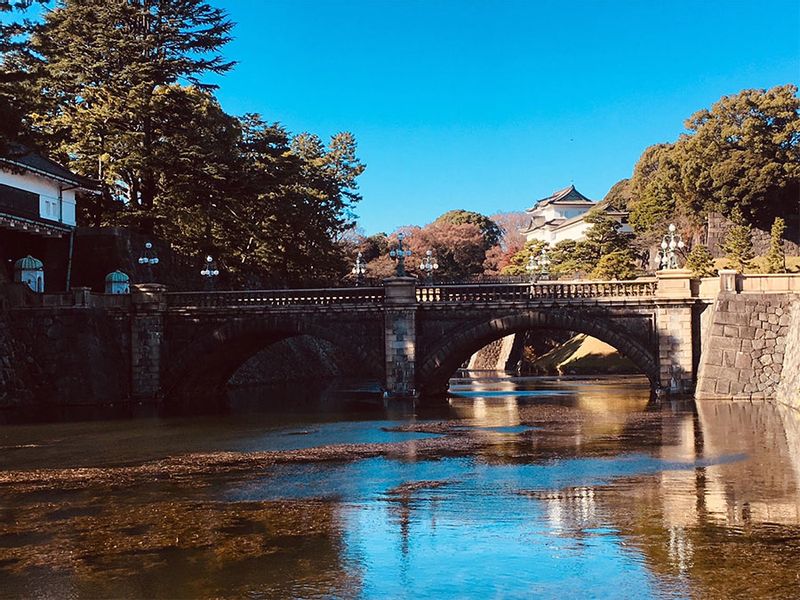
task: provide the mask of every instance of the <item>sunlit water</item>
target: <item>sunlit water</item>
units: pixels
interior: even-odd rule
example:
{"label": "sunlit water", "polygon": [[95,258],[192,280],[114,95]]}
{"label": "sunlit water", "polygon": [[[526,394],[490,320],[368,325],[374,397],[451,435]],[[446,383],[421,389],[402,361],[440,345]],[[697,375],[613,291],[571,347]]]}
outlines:
{"label": "sunlit water", "polygon": [[[275,398],[268,392],[242,391],[234,405],[249,409],[213,416],[5,426],[0,429],[0,465],[15,478],[0,486],[0,597],[500,598],[800,598],[800,414],[767,404],[651,403],[646,383],[633,378],[584,382],[482,376],[452,382],[453,397],[445,407],[411,407],[323,394],[318,402],[293,404],[290,397]],[[277,451],[277,459],[253,468],[209,471],[188,475],[158,466],[144,476],[128,476],[138,468],[195,453],[237,459],[264,451]],[[315,449],[344,444],[343,451],[375,449],[371,454],[313,459]],[[80,467],[101,467],[96,476],[78,478]],[[66,483],[48,483],[48,475],[61,473]],[[308,453],[290,462],[281,460],[299,450]]]}

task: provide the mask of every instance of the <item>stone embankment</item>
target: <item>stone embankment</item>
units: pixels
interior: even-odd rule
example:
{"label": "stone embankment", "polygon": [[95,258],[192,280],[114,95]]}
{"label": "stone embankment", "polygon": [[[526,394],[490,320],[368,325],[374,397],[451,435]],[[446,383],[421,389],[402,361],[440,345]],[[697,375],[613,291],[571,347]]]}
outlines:
{"label": "stone embankment", "polygon": [[776,400],[800,410],[800,298],[793,305],[790,312],[790,324],[787,334],[783,368],[781,376],[781,381],[778,387]]}
{"label": "stone embankment", "polygon": [[797,401],[800,382],[800,295],[789,293],[751,293],[719,292],[704,340],[696,395],[698,399],[780,399],[787,402]]}

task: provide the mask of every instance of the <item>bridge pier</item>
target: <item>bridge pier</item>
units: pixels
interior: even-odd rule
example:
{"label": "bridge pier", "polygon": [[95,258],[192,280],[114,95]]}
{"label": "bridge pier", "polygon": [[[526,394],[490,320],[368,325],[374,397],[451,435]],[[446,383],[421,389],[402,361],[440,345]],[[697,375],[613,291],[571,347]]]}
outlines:
{"label": "bridge pier", "polygon": [[132,398],[138,400],[155,400],[161,395],[161,360],[163,352],[164,332],[164,318],[166,310],[166,286],[152,283],[134,285],[131,294],[131,323],[130,350],[131,380],[130,389]]}
{"label": "bridge pier", "polygon": [[416,287],[417,279],[410,277],[394,277],[384,280],[384,313],[385,331],[384,339],[385,361],[385,390],[390,397],[413,397],[416,393],[416,321],[417,313]]}
{"label": "bridge pier", "polygon": [[692,272],[684,270],[657,271],[657,276],[655,324],[657,338],[660,387],[672,393],[683,394],[692,392],[694,387],[693,305],[686,302],[692,298],[691,280]]}

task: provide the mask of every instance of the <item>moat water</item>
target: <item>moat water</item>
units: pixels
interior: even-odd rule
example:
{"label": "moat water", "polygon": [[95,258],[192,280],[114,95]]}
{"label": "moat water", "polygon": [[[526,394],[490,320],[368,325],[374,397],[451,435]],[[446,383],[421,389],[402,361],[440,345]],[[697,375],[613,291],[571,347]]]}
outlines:
{"label": "moat water", "polygon": [[453,381],[454,396],[445,407],[385,406],[358,393],[310,393],[306,385],[281,396],[273,390],[238,390],[226,415],[7,425],[0,427],[0,597],[53,598],[644,598],[800,598],[800,413],[766,404],[652,402],[645,382],[635,378],[570,381],[479,376]]}

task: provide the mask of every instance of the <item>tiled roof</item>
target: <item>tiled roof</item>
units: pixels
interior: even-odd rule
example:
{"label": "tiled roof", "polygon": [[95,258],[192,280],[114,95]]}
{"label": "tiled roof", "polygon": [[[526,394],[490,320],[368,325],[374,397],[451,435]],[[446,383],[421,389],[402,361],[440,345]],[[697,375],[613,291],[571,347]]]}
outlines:
{"label": "tiled roof", "polygon": [[530,212],[536,209],[555,203],[586,204],[595,204],[577,190],[573,184],[568,187],[553,193],[552,195],[539,200],[530,208],[525,212]]}
{"label": "tiled roof", "polygon": [[0,162],[15,166],[23,169],[82,187],[91,189],[95,187],[94,183],[89,179],[76,174],[60,164],[27,148],[20,146],[11,146],[6,154],[0,157]]}

